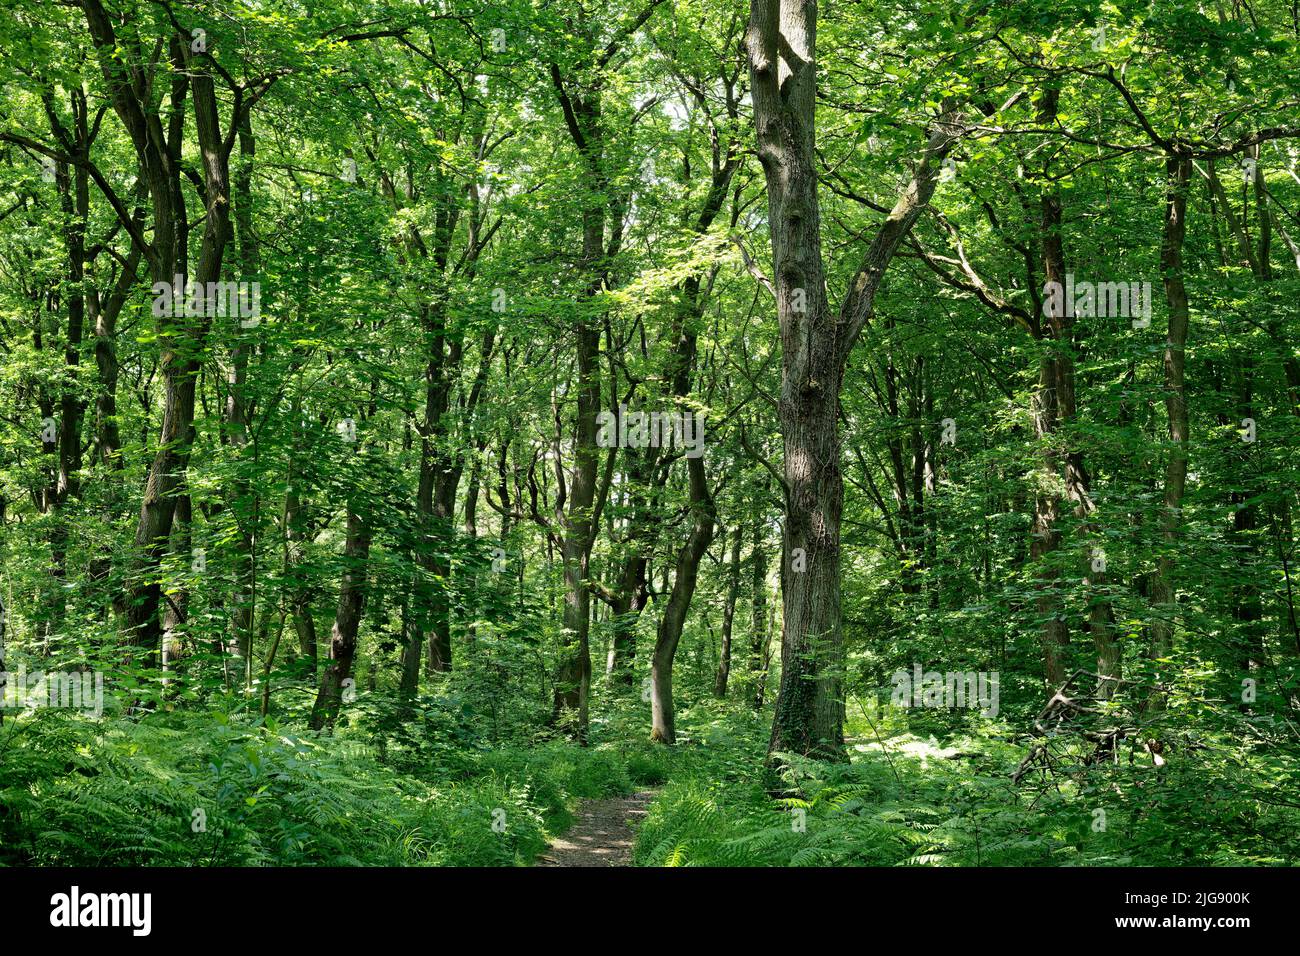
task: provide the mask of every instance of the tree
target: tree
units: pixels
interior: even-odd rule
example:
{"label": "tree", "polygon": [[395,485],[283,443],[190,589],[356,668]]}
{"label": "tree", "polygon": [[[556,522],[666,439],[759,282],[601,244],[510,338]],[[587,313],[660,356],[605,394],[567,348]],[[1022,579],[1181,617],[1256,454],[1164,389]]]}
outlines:
{"label": "tree", "polygon": [[843,502],[838,415],[839,398],[849,354],[872,313],[874,300],[891,259],[933,194],[942,162],[961,136],[958,104],[947,101],[917,159],[915,170],[859,262],[838,311],[828,303],[822,248],[815,133],[817,3],[813,0],[752,0],[747,39],[758,153],[767,184],[775,295],[781,332],[783,368],[780,413],[784,453],[783,491],[785,499],[782,676],[769,751],[836,756],[842,752],[843,699],[841,690],[842,644],[840,588],[840,525]]}

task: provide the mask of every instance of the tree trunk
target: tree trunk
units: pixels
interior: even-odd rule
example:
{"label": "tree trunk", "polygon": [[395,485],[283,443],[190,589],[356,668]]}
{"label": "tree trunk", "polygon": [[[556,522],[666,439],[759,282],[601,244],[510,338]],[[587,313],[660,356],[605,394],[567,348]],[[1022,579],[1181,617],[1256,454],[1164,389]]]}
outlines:
{"label": "tree trunk", "polygon": [[[304,566],[306,545],[311,535],[307,501],[304,494],[304,484],[306,480],[296,441],[289,451],[284,504],[284,536],[287,600],[299,646],[299,654],[311,663],[311,678],[315,682],[318,651],[317,634],[312,610],[313,598],[311,583],[306,577]],[[301,402],[296,398],[291,412],[295,439],[302,420]]]}
{"label": "tree trunk", "polygon": [[[1164,476],[1163,508],[1159,522],[1160,550],[1151,584],[1151,601],[1155,615],[1150,630],[1149,654],[1153,660],[1165,659],[1172,653],[1175,611],[1175,567],[1181,524],[1181,509],[1187,476],[1189,424],[1184,378],[1185,351],[1189,322],[1189,301],[1184,281],[1182,251],[1186,233],[1186,202],[1192,162],[1189,158],[1174,154],[1166,160],[1167,190],[1161,248],[1161,263],[1164,290],[1169,313],[1164,364],[1164,380],[1169,443]],[[1159,689],[1147,700],[1151,710],[1163,710],[1166,695]]]}
{"label": "tree trunk", "polygon": [[782,343],[782,382],[778,409],[784,447],[785,500],[782,676],[768,754],[788,752],[842,759],[844,705],[841,692],[840,525],[843,494],[838,427],[839,393],[848,356],[873,311],[875,297],[890,261],[934,192],[940,163],[959,136],[955,103],[945,101],[941,117],[897,202],[880,226],[850,283],[838,315],[832,315],[826,296],[821,245],[815,138],[817,0],[752,0],[746,39],[759,158],[765,174],[773,261],[773,279]]}
{"label": "tree trunk", "polygon": [[742,541],[742,528],[738,523],[733,531],[727,593],[724,604],[720,656],[714,684],[714,695],[721,699],[726,699],[732,656],[732,633],[739,587],[740,573],[740,560]]}
{"label": "tree trunk", "polygon": [[651,667],[652,740],[670,745],[675,743],[675,716],[672,688],[672,673],[674,659],[697,582],[699,565],[713,538],[716,514],[715,504],[708,488],[702,457],[687,458],[690,482],[690,499],[694,520],[691,534],[679,553],[673,586],[658,629]]}
{"label": "tree trunk", "polygon": [[426,535],[416,559],[426,574],[422,590],[426,593],[427,667],[430,673],[448,672],[452,666],[450,623],[450,561],[448,554],[451,544],[455,488],[449,488],[449,478],[454,473],[458,483],[459,471],[454,469],[441,444],[445,442],[451,389],[451,370],[447,353],[445,300],[439,295],[434,302],[424,307],[423,314],[427,339],[426,390],[424,416],[420,426],[421,452],[417,507],[423,521]]}
{"label": "tree trunk", "polygon": [[141,255],[140,248],[131,246],[118,279],[106,298],[101,299],[96,290],[90,290],[88,305],[94,327],[95,343],[94,351],[98,377],[95,406],[96,451],[99,461],[113,471],[120,471],[123,466],[120,450],[121,444],[117,415],[116,396],[119,371],[116,351],[117,319],[136,281]]}
{"label": "tree trunk", "polygon": [[336,615],[332,633],[329,663],[322,673],[318,693],[310,719],[312,729],[318,730],[334,721],[342,705],[346,682],[351,678],[359,628],[364,608],[367,568],[371,540],[368,522],[355,502],[349,502],[344,557],[344,566]]}
{"label": "tree trunk", "polygon": [[[1045,296],[1038,388],[1033,397],[1033,414],[1041,458],[1041,475],[1036,492],[1031,547],[1031,556],[1038,568],[1036,604],[1044,662],[1044,674],[1049,694],[1053,693],[1065,682],[1069,633],[1063,617],[1060,572],[1052,557],[1060,545],[1061,534],[1057,525],[1061,501],[1057,488],[1062,465],[1058,431],[1064,416],[1062,384],[1069,381],[1073,372],[1061,365],[1072,362],[1068,338],[1069,320],[1063,296]],[[1059,191],[1053,185],[1045,186],[1041,202],[1041,236],[1045,287],[1066,288]],[[1043,90],[1038,122],[1049,123],[1056,117],[1059,90],[1050,86]]]}
{"label": "tree trunk", "polygon": [[[183,630],[188,614],[188,588],[180,587],[166,597],[166,605],[163,610],[162,645],[161,665],[164,671],[173,671],[184,656]],[[192,499],[182,485],[183,492],[177,496],[172,534],[174,550],[180,557],[182,575],[191,569],[192,533]]]}
{"label": "tree trunk", "polygon": [[[230,237],[229,153],[220,128],[219,108],[212,78],[199,58],[189,53],[188,38],[174,32],[170,38],[172,127],[166,130],[155,102],[145,98],[135,80],[138,66],[124,67],[123,44],[100,0],[83,0],[81,5],[115,109],[134,145],[142,179],[147,185],[153,209],[153,240],[147,243],[136,223],[118,213],[122,223],[148,260],[153,283],[171,289],[177,275],[186,276],[188,226],[177,158],[181,155],[184,101],[187,88],[192,91],[198,151],[204,185],[204,228],[195,280],[202,286],[219,280],[225,247]],[[173,524],[176,495],[189,460],[197,376],[210,322],[206,317],[159,317],[158,324],[165,411],[158,446],[144,490],[126,591],[120,602],[130,642],[143,650],[146,664],[155,660],[161,644],[159,571]],[[236,110],[252,108],[247,100]]]}
{"label": "tree trunk", "polygon": [[[244,665],[243,678],[246,685],[251,685],[256,585],[256,492],[247,479],[237,471],[227,502],[235,528],[234,595],[230,620],[231,641]],[[243,279],[254,282],[260,280],[260,252],[252,225],[252,175],[256,146],[249,117],[244,115],[238,129],[241,161],[233,178],[233,213]],[[243,463],[243,452],[248,443],[249,401],[245,394],[251,339],[238,320],[228,320],[229,334],[235,337],[227,377],[227,394],[224,412],[225,437],[233,450],[237,470]]]}
{"label": "tree trunk", "polygon": [[[630,510],[625,546],[629,550],[623,560],[614,595],[610,603],[612,630],[610,646],[606,662],[606,673],[614,687],[630,688],[634,682],[637,622],[648,601],[648,559],[646,553],[660,496],[658,484],[652,480],[659,461],[659,448],[625,450],[631,464],[628,475]],[[645,486],[653,486],[649,496],[642,490]]]}
{"label": "tree trunk", "polygon": [[753,703],[756,710],[763,708],[770,639],[768,623],[767,558],[764,547],[764,531],[761,515],[754,523],[751,559],[751,589],[752,611],[750,634],[750,670],[753,683]]}
{"label": "tree trunk", "polygon": [[[568,715],[576,720],[573,731],[579,742],[586,742],[591,665],[589,643],[590,609],[590,591],[587,585],[588,565],[594,534],[593,507],[596,491],[597,463],[597,417],[600,401],[600,387],[597,368],[599,333],[584,320],[580,320],[578,332],[578,401],[574,453],[575,461],[567,511],[564,516],[561,552],[564,586],[561,660],[557,668],[552,717],[558,721]],[[592,227],[589,219],[588,234]]]}

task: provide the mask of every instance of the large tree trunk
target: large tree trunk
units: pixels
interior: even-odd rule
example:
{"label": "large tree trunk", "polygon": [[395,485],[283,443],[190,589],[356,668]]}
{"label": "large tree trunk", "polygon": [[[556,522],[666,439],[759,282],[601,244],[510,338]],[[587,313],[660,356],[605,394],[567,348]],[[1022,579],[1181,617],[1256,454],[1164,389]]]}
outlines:
{"label": "large tree trunk", "polygon": [[782,671],[769,751],[835,757],[842,753],[843,703],[840,690],[841,630],[840,528],[843,491],[839,462],[838,406],[839,372],[833,365],[821,362],[805,372],[826,390],[808,393],[788,375],[782,390],[781,413],[788,491],[783,544],[784,579],[783,596]]}
{"label": "large tree trunk", "polygon": [[[561,659],[557,670],[552,715],[557,721],[568,715],[577,720],[573,730],[580,743],[586,741],[591,668],[589,641],[590,611],[590,591],[587,583],[588,567],[595,525],[592,510],[596,495],[597,473],[597,418],[600,402],[600,388],[597,366],[600,334],[584,319],[578,323],[578,381],[577,416],[574,446],[574,466],[567,511],[564,516],[561,552],[564,586]],[[603,225],[594,226],[589,215],[587,235],[603,233]]]}
{"label": "large tree trunk", "polygon": [[[225,247],[230,237],[229,149],[221,133],[218,103],[212,77],[199,57],[189,53],[188,38],[172,32],[168,49],[173,70],[171,90],[172,124],[166,130],[156,105],[141,94],[138,72],[146,57],[122,57],[122,45],[100,0],[83,0],[81,4],[115,108],[134,146],[142,178],[147,184],[153,209],[153,240],[147,243],[137,225],[118,210],[122,223],[149,261],[152,282],[171,288],[177,275],[186,276],[187,222],[178,166],[183,128],[183,105],[187,88],[192,91],[198,150],[204,185],[204,228],[195,279],[202,286],[219,280]],[[143,495],[126,592],[121,603],[130,642],[143,649],[146,662],[155,660],[161,645],[159,569],[167,548],[175,511],[175,497],[189,460],[197,375],[210,321],[205,317],[171,317],[158,320],[164,400],[163,424]],[[240,107],[251,108],[251,98]]]}
{"label": "large tree trunk", "polygon": [[[839,537],[843,490],[839,464],[838,403],[843,364],[841,343],[826,299],[814,149],[816,0],[753,0],[747,40],[759,152],[767,184],[775,286],[783,355],[779,416],[783,439],[786,516],[783,544],[783,602],[782,673],[769,750],[838,757],[842,750],[842,714],[838,670],[841,645]],[[778,54],[778,43],[791,53]]]}
{"label": "large tree trunk", "polygon": [[175,515],[175,504],[189,457],[191,424],[193,420],[198,363],[168,348],[163,357],[165,402],[160,444],[149,473],[134,541],[137,556],[132,571],[133,584],[126,595],[126,626],[134,644],[143,649],[148,660],[161,644],[159,613],[161,588],[153,574],[160,565],[165,554]]}
{"label": "large tree trunk", "polygon": [[[449,550],[455,531],[453,524],[455,501],[461,471],[444,448],[447,435],[452,379],[459,366],[460,352],[458,339],[452,341],[450,355],[447,348],[445,297],[439,294],[436,301],[424,309],[429,352],[426,368],[426,397],[424,417],[420,430],[422,447],[417,506],[424,519],[426,538],[419,553],[419,563],[431,581],[426,582],[428,619],[427,666],[430,673],[448,672],[452,669],[450,570]],[[450,237],[440,237],[436,260],[446,259],[442,243]]]}
{"label": "large tree trunk", "polygon": [[[1169,442],[1164,476],[1163,507],[1159,524],[1159,555],[1151,584],[1151,601],[1155,614],[1150,630],[1149,655],[1156,660],[1166,659],[1172,653],[1175,612],[1175,577],[1176,557],[1181,527],[1181,509],[1187,476],[1189,424],[1184,378],[1185,351],[1189,322],[1189,301],[1184,281],[1182,251],[1186,233],[1186,201],[1192,164],[1190,158],[1174,155],[1166,161],[1167,193],[1161,247],[1161,263],[1164,290],[1169,314],[1164,363],[1164,378]],[[1147,700],[1151,710],[1163,710],[1166,694],[1158,690]]]}
{"label": "large tree trunk", "polygon": [[[589,558],[598,525],[593,512],[597,491],[597,420],[601,404],[599,369],[600,330],[589,304],[599,294],[608,275],[609,257],[618,244],[618,236],[612,237],[609,252],[606,248],[607,211],[619,211],[605,168],[605,130],[602,118],[601,80],[586,83],[566,78],[558,64],[551,64],[551,77],[564,113],[567,129],[581,160],[583,184],[590,198],[582,209],[582,245],[580,266],[585,282],[575,326],[577,375],[572,477],[567,490],[558,454],[555,466],[559,497],[567,496],[567,508],[557,518],[562,530],[560,546],[564,586],[560,659],[556,670],[552,722],[572,721],[571,730],[580,742],[586,742],[591,668],[589,641],[590,615]],[[618,217],[614,223],[616,234],[622,228]]]}
{"label": "large tree trunk", "polygon": [[885,269],[934,192],[940,163],[958,136],[955,105],[945,101],[943,113],[896,204],[879,227],[849,286],[837,316],[827,302],[821,246],[815,139],[817,0],[753,0],[746,38],[758,149],[767,187],[774,285],[782,344],[782,381],[779,405],[784,451],[785,500],[782,677],[768,753],[788,752],[842,758],[844,705],[841,692],[840,527],[843,494],[838,427],[839,394],[848,355],[871,314]]}

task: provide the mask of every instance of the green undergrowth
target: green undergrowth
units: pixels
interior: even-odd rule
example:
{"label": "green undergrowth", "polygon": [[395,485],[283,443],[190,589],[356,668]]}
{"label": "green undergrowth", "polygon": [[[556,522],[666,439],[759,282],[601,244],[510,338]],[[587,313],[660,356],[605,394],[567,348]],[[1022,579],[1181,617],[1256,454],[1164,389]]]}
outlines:
{"label": "green undergrowth", "polygon": [[221,713],[159,713],[137,720],[107,717],[97,721],[52,710],[7,719],[0,729],[0,865],[392,865],[502,866],[528,864],[546,847],[548,837],[567,828],[577,801],[627,793],[663,782],[668,758],[649,744],[600,743],[584,748],[556,739],[488,745],[434,703],[418,719],[406,722],[401,733],[385,732],[382,720],[353,719],[328,737],[269,721],[233,718]]}
{"label": "green undergrowth", "polygon": [[1065,754],[1063,773],[1013,783],[1012,777],[1026,753],[1026,741],[996,722],[960,729],[943,740],[908,732],[901,721],[883,737],[851,742],[849,763],[818,762],[787,754],[781,779],[763,779],[751,769],[761,762],[766,739],[755,731],[728,750],[704,747],[656,797],[639,832],[633,860],[642,866],[991,866],[1295,865],[1300,862],[1300,804],[1291,797],[1300,778],[1300,763],[1294,754],[1271,746],[1233,747],[1228,736],[1205,733],[1157,766],[1148,754],[1121,750],[1112,760],[1082,770],[1081,753]]}
{"label": "green undergrowth", "polygon": [[93,719],[57,710],[9,716],[0,728],[0,865],[278,865],[505,866],[530,864],[553,836],[570,827],[578,802],[649,790],[656,792],[638,832],[633,863],[642,866],[825,866],[1295,865],[1300,862],[1300,765],[1291,750],[1271,745],[1257,723],[1255,744],[1242,746],[1243,727],[1173,736],[1161,765],[1138,747],[1120,747],[1110,760],[1081,770],[1081,753],[1062,752],[1057,774],[1011,781],[1030,743],[1004,722],[984,721],[941,728],[885,712],[869,729],[850,724],[849,763],[824,763],[786,755],[781,776],[762,773],[769,721],[746,707],[703,700],[679,714],[677,746],[668,748],[644,741],[644,715],[633,699],[593,712],[590,746],[544,737],[501,741],[484,736],[474,713],[452,698],[426,697],[408,709],[363,702],[350,708],[332,735],[312,734],[297,720],[273,721],[191,710]]}

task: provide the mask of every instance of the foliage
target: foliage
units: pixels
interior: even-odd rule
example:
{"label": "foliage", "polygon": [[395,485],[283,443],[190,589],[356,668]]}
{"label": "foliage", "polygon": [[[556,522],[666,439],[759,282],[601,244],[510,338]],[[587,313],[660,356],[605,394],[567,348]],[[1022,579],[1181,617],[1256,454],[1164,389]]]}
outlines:
{"label": "foliage", "polygon": [[[0,863],[55,865],[513,865],[529,863],[584,802],[655,790],[634,854],[639,865],[886,866],[1299,864],[1300,555],[1300,215],[1300,20],[1295,3],[1084,0],[822,2],[803,80],[782,79],[793,122],[810,168],[777,168],[748,60],[749,5],[735,0],[339,0],[310,4],[281,0],[8,0],[0,18],[0,674],[102,676],[102,712],[39,701],[3,707],[0,729]],[[258,287],[258,316],[167,314],[164,286],[200,278]],[[997,707],[897,699],[899,677],[928,672],[997,678]],[[1144,308],[1053,313],[1048,274],[1149,289]],[[701,424],[699,457],[675,440],[601,442],[598,422],[615,410]],[[886,261],[875,262],[900,201],[927,197]],[[799,16],[783,16],[779,72],[794,70]],[[826,721],[832,732],[795,747],[781,735]],[[785,201],[790,184],[816,184],[814,210]],[[807,292],[827,309],[791,335]],[[839,356],[844,381],[801,363]],[[780,219],[809,230],[782,245]]]}

